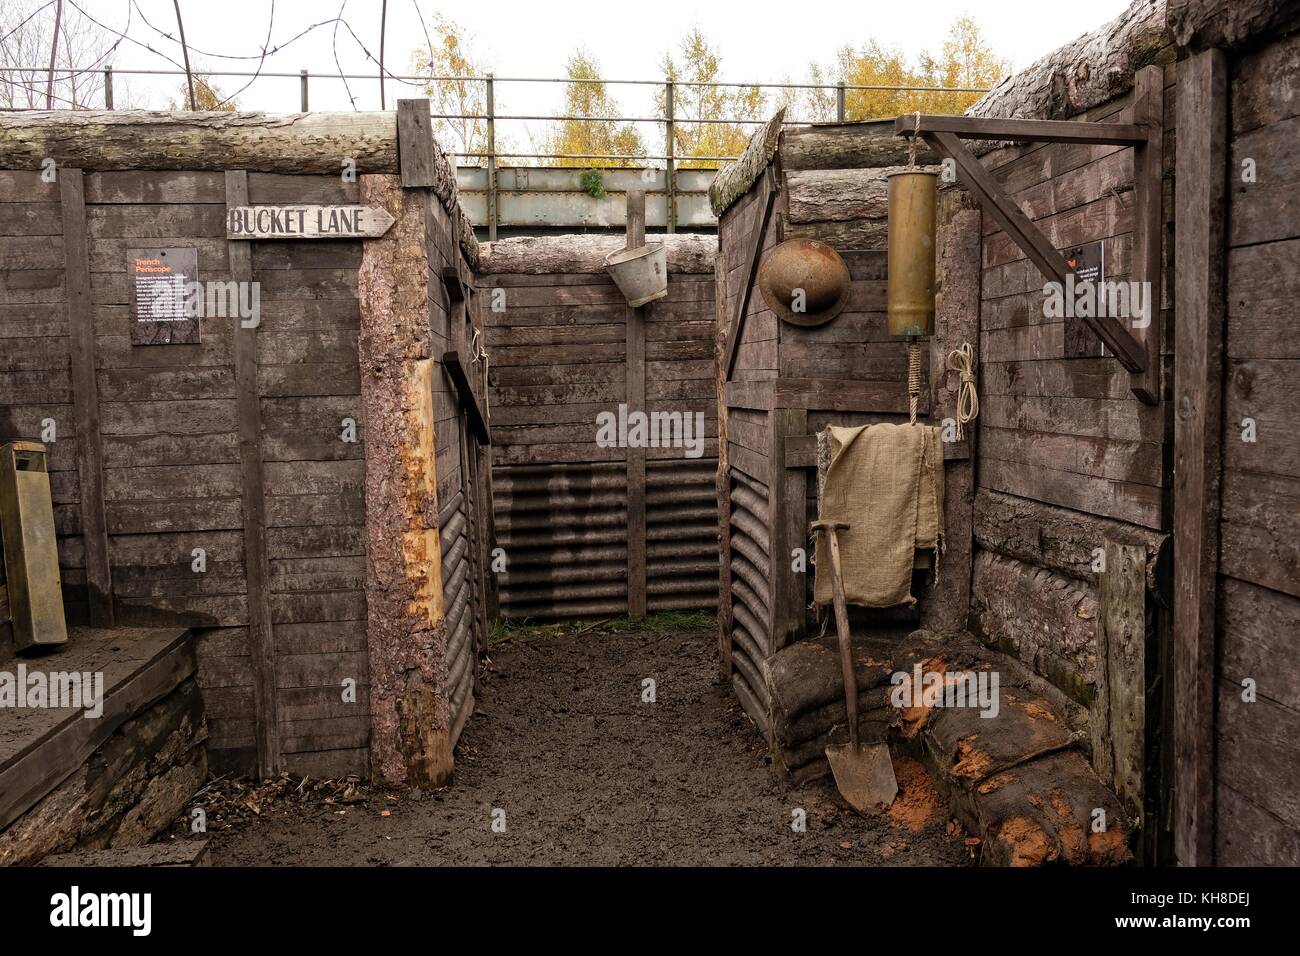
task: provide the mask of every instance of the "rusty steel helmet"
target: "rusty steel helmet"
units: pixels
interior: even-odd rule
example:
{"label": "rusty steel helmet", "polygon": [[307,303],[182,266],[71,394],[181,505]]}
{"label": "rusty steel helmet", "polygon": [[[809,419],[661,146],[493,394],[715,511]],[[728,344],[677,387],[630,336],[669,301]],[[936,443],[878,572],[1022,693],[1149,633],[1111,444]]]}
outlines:
{"label": "rusty steel helmet", "polygon": [[759,270],[758,283],[765,301],[781,320],[798,326],[815,327],[829,322],[843,310],[850,296],[850,274],[844,262],[833,248],[819,241],[808,239],[791,239],[778,244],[764,256]]}

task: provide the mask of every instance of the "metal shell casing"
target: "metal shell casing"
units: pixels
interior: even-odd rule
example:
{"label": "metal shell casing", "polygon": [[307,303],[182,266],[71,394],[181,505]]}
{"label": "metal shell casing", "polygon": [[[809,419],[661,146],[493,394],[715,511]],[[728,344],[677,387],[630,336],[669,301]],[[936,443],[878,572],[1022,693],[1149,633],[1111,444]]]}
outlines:
{"label": "metal shell casing", "polygon": [[937,172],[907,170],[888,174],[888,264],[887,323],[889,335],[897,336],[928,336],[933,333],[935,306]]}

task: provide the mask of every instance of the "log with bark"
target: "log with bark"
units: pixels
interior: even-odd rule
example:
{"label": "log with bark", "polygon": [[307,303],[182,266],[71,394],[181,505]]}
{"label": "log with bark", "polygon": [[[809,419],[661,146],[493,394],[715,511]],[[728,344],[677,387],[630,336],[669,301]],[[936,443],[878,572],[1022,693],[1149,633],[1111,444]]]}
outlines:
{"label": "log with bark", "polygon": [[[1068,119],[1131,91],[1136,71],[1145,65],[1172,63],[1176,57],[1172,37],[1165,25],[1165,0],[1133,0],[1128,9],[1115,19],[1061,47],[998,84],[967,111],[967,115],[999,118]],[[978,153],[997,147],[997,143],[972,144]]]}
{"label": "log with bark", "polygon": [[745,195],[762,174],[776,153],[785,116],[785,108],[780,108],[765,126],[755,132],[741,155],[736,160],[721,167],[710,185],[708,193],[713,214],[720,217],[724,211]]}
{"label": "log with bark", "polygon": [[1292,0],[1169,0],[1167,17],[1170,31],[1178,45],[1199,51],[1213,47],[1233,48],[1269,36],[1279,37],[1300,27],[1300,6]]}
{"label": "log with bark", "polygon": [[[539,237],[513,237],[482,245],[479,266],[481,274],[520,274],[537,275],[605,273],[605,256],[626,247],[624,236],[583,234]],[[650,242],[662,242],[665,247],[669,274],[713,274],[718,242],[711,236],[688,234],[648,236]]]}
{"label": "log with bark", "polygon": [[[788,171],[807,170],[865,169],[904,165],[908,162],[909,140],[894,133],[894,119],[852,123],[822,124],[788,128],[783,134],[780,146],[782,167]],[[936,164],[940,159],[924,144],[919,142],[916,160],[919,165]]]}
{"label": "log with bark", "polygon": [[62,110],[0,114],[0,169],[41,169],[45,160],[88,171],[155,169],[220,170],[232,169],[291,174],[340,174],[350,160],[357,173],[398,173],[397,125],[395,112],[328,112],[278,115],[259,112],[70,111]]}

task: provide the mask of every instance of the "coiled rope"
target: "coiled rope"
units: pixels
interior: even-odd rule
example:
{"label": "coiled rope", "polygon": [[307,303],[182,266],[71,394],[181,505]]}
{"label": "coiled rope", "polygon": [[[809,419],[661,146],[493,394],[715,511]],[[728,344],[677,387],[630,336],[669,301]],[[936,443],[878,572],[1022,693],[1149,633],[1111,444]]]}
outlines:
{"label": "coiled rope", "polygon": [[921,349],[919,339],[914,336],[910,336],[908,342],[908,384],[910,424],[915,425],[916,421],[921,382]]}
{"label": "coiled rope", "polygon": [[483,337],[481,329],[475,326],[470,345],[470,355],[473,363],[477,364],[481,361],[483,365],[484,401],[484,414],[490,417],[490,390],[487,386],[488,382],[489,358],[488,352],[482,343]]}
{"label": "coiled rope", "polygon": [[959,441],[964,437],[964,426],[975,420],[979,412],[979,406],[976,389],[975,360],[972,345],[967,341],[949,354],[946,361],[946,368],[959,373],[960,380],[958,388],[956,436]]}

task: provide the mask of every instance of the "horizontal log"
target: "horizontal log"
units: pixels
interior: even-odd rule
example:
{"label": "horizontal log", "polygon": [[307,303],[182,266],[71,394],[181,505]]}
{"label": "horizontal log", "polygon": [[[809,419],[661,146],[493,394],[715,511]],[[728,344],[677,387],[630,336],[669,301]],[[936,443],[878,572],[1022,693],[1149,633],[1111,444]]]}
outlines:
{"label": "horizontal log", "polygon": [[[894,135],[894,120],[879,120],[855,123],[811,125],[791,128],[785,131],[781,144],[782,165],[787,171],[800,170],[863,169],[905,165],[908,161],[908,142]],[[937,155],[924,144],[918,143],[916,161],[921,164],[938,163]]]}
{"label": "horizontal log", "polygon": [[[606,274],[605,256],[626,247],[625,237],[614,235],[585,234],[535,237],[512,237],[481,246],[480,274],[550,275],[557,274]],[[718,241],[710,236],[689,234],[647,236],[647,242],[665,244],[669,274],[713,274]]]}
{"label": "horizontal log", "polygon": [[201,170],[237,169],[294,174],[339,173],[345,160],[355,161],[357,173],[398,173],[396,114],[392,112],[328,112],[278,115],[259,112],[61,111],[34,111],[0,115],[0,153],[10,169],[40,169],[43,159],[52,158],[60,165],[90,170],[178,169]]}
{"label": "horizontal log", "polygon": [[1167,17],[1169,28],[1178,44],[1198,51],[1214,47],[1230,48],[1243,45],[1260,36],[1280,36],[1300,26],[1300,8],[1291,0],[1169,0]]}

